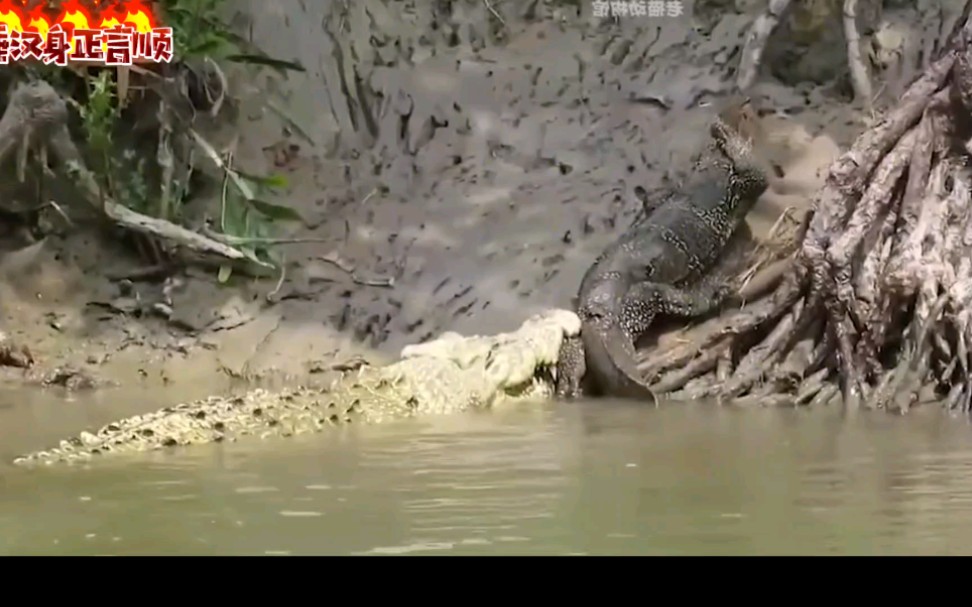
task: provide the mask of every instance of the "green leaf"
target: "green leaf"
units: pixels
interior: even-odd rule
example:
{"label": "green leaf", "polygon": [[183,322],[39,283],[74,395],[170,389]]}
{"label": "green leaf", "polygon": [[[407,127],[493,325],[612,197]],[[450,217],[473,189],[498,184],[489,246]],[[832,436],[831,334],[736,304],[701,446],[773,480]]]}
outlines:
{"label": "green leaf", "polygon": [[252,206],[256,210],[262,214],[274,220],[287,220],[300,222],[304,222],[303,217],[293,208],[256,199],[252,199],[248,201]]}
{"label": "green leaf", "polygon": [[180,6],[174,5],[169,5],[172,3],[167,3],[163,2],[168,6],[165,6],[165,11],[170,20],[176,15],[185,16],[191,16],[192,12],[185,8]]}
{"label": "green leaf", "polygon": [[262,178],[259,183],[264,187],[278,189],[283,189],[287,187],[288,183],[287,178],[281,174],[274,174]]}
{"label": "green leaf", "polygon": [[217,37],[211,37],[208,39],[197,41],[184,51],[185,56],[212,55],[216,55],[218,50],[222,47],[227,45],[226,41]]}
{"label": "green leaf", "polygon": [[243,197],[234,192],[233,194],[227,193],[227,202],[221,227],[224,233],[231,236],[241,237],[246,235],[245,208],[245,203]]}
{"label": "green leaf", "polygon": [[237,168],[235,168],[236,173],[240,176],[253,183],[255,186],[274,189],[282,189],[287,187],[288,183],[287,178],[283,175],[278,174],[265,176],[261,176],[248,173]]}
{"label": "green leaf", "polygon": [[232,273],[232,267],[227,264],[220,266],[217,277],[219,282],[223,284],[227,282],[230,277]]}
{"label": "green leaf", "polygon": [[225,57],[226,60],[235,62],[255,65],[259,65],[302,72],[307,70],[299,63],[276,59],[265,56],[253,54],[235,54]]}
{"label": "green leaf", "polygon": [[255,248],[251,246],[241,246],[237,248],[249,259],[249,260],[259,262],[259,258]]}

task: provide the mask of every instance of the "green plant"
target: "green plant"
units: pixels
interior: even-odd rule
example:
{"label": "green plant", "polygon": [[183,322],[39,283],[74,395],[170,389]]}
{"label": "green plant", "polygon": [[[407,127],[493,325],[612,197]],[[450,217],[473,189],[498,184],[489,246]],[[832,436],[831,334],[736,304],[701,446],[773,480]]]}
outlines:
{"label": "green plant", "polygon": [[[273,249],[264,243],[273,237],[272,225],[275,220],[281,218],[292,219],[284,214],[284,217],[272,215],[275,210],[291,211],[289,208],[262,202],[257,198],[247,199],[243,191],[237,188],[225,191],[221,207],[220,228],[250,260],[258,263],[277,266],[282,262]],[[282,177],[274,177],[262,180],[254,180],[246,176],[241,176],[257,196],[264,196],[285,185],[287,181]],[[219,278],[221,282],[227,281],[231,273],[230,266],[226,265],[220,269]]]}
{"label": "green plant", "polygon": [[[115,137],[121,118],[115,82],[110,70],[103,70],[95,77],[87,79],[87,101],[78,106],[86,149],[86,161],[88,168],[97,178],[103,199],[107,197],[127,207],[142,213],[157,215],[153,207],[149,182],[146,177],[147,159],[129,148],[121,149]],[[162,215],[166,220],[171,218],[167,215]]]}
{"label": "green plant", "polygon": [[[262,177],[241,172],[198,133],[180,110],[189,99],[178,100],[177,96],[186,93],[170,85],[180,79],[171,75],[189,67],[184,61],[192,56],[292,69],[303,69],[291,63],[274,61],[251,49],[249,44],[231,32],[221,21],[217,12],[223,0],[164,0],[165,22],[173,27],[177,57],[168,76],[143,72],[143,78],[154,79],[154,85],[143,89],[150,95],[157,95],[161,105],[130,102],[122,113],[116,76],[121,70],[99,69],[81,74],[71,70],[50,70],[40,66],[28,70],[28,77],[44,79],[62,93],[79,111],[85,169],[93,175],[104,207],[111,201],[142,214],[178,224],[189,199],[188,183],[196,162],[194,150],[202,150],[223,172],[223,188],[220,207],[219,233],[209,236],[241,251],[255,266],[264,270],[278,266],[280,262],[271,246],[282,241],[272,238],[274,224],[283,220],[303,220],[296,211],[286,206],[268,201],[287,185],[279,176]],[[145,137],[130,137],[131,124],[147,107],[160,120],[154,154],[143,144]],[[82,79],[87,91],[80,102],[73,99]],[[220,269],[220,280],[228,279],[231,270],[226,266]]]}
{"label": "green plant", "polygon": [[[287,185],[286,178],[278,175],[266,177],[249,174],[232,167],[232,157],[224,159],[197,131],[190,131],[196,143],[211,160],[223,170],[219,227],[225,240],[242,252],[251,261],[262,267],[274,267],[280,263],[270,246],[274,241],[271,232],[273,224],[278,221],[303,221],[302,217],[292,208],[266,201],[268,195],[277,193]],[[229,279],[232,267],[227,264],[220,268],[219,278],[222,283]]]}
{"label": "green plant", "polygon": [[95,78],[88,79],[87,101],[79,107],[85,139],[89,154],[89,167],[102,181],[101,186],[105,192],[111,192],[114,163],[110,160],[114,153],[113,136],[119,115],[115,85],[110,73],[106,69]]}
{"label": "green plant", "polygon": [[274,59],[254,48],[250,42],[230,30],[222,20],[219,11],[225,0],[162,0],[161,5],[166,14],[167,24],[173,28],[174,43],[176,51],[182,58],[203,57],[304,72],[305,68],[296,62]]}

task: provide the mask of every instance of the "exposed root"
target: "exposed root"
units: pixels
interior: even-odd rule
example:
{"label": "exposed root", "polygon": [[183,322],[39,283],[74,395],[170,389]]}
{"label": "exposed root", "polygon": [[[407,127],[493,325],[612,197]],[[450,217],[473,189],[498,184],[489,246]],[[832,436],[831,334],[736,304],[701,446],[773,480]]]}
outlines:
{"label": "exposed root", "polygon": [[717,367],[724,355],[722,350],[711,348],[684,366],[671,371],[651,386],[653,391],[670,392],[682,388],[691,380],[699,375],[708,373]]}
{"label": "exposed root", "polygon": [[[742,308],[697,328],[693,340],[653,352],[640,366],[656,393],[682,398],[709,396],[737,404],[810,406],[834,403],[905,412],[917,403],[936,399],[952,409],[972,410],[972,171],[969,167],[972,148],[972,32],[967,21],[963,31],[908,89],[896,107],[864,133],[831,166],[824,186],[813,197],[812,213],[804,230],[796,230],[773,254],[763,249],[737,281]],[[845,2],[845,28],[857,9],[855,1]],[[857,77],[855,86],[862,97],[870,85]]]}
{"label": "exposed root", "polygon": [[864,103],[869,112],[872,108],[873,91],[867,69],[862,57],[860,36],[857,26],[857,10],[858,0],[844,0],[843,7],[843,28],[848,50],[847,55],[853,89],[858,100]]}
{"label": "exposed root", "polygon": [[744,44],[740,63],[737,73],[737,86],[739,90],[746,91],[755,81],[762,62],[762,58],[766,45],[771,34],[791,4],[791,0],[770,0],[765,12],[757,18],[751,27]]}
{"label": "exposed root", "polygon": [[758,345],[750,350],[738,365],[734,374],[719,390],[720,395],[726,397],[734,397],[741,394],[762,377],[764,370],[768,370],[781,352],[781,347],[792,332],[794,325],[802,310],[802,299],[794,307],[763,341]]}

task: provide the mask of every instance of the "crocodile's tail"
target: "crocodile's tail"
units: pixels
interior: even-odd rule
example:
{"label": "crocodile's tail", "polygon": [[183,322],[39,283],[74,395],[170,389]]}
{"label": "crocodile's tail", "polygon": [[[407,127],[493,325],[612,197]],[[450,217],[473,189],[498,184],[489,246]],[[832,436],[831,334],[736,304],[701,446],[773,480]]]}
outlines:
{"label": "crocodile's tail", "polygon": [[656,402],[656,397],[640,377],[634,355],[634,345],[618,326],[612,323],[606,326],[585,322],[581,332],[585,353],[587,371],[602,392],[606,395]]}

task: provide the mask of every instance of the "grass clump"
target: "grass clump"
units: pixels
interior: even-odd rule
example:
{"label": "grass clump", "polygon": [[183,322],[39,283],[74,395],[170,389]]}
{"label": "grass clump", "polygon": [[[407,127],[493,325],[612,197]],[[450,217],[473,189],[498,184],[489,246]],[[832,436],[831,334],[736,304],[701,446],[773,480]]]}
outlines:
{"label": "grass clump", "polygon": [[[189,221],[187,208],[198,190],[205,189],[205,176],[196,166],[201,158],[210,160],[224,174],[213,189],[218,188],[220,204],[218,223],[210,229],[199,226],[190,229],[205,231],[206,236],[241,251],[252,264],[243,264],[248,272],[260,274],[280,264],[272,249],[275,225],[282,221],[302,221],[298,212],[278,201],[287,184],[282,175],[250,175],[232,167],[232,151],[220,151],[200,133],[200,117],[219,121],[224,102],[233,103],[222,67],[229,62],[248,65],[248,69],[304,70],[299,64],[270,58],[232,31],[220,15],[225,0],[163,0],[155,5],[160,22],[173,28],[174,58],[170,64],[143,64],[119,67],[94,66],[61,68],[33,65],[22,70],[28,78],[42,78],[54,87],[76,110],[80,119],[75,130],[89,172],[93,174],[104,206],[106,199],[142,214],[181,225]],[[139,234],[140,250],[168,258],[171,247],[161,238]],[[219,277],[229,278],[230,266],[224,263]]]}

